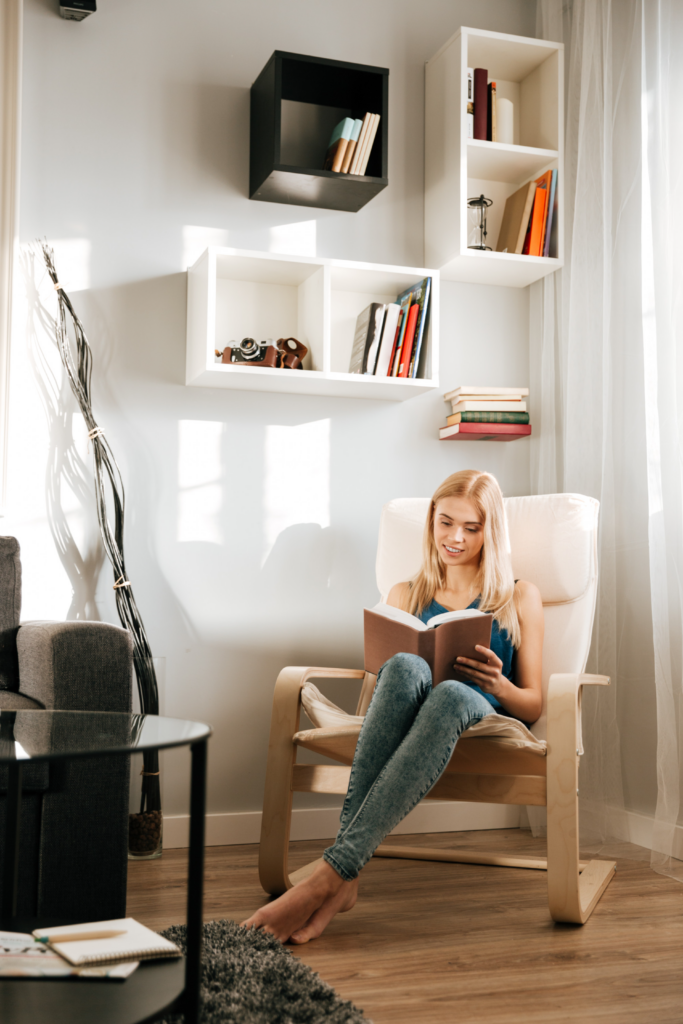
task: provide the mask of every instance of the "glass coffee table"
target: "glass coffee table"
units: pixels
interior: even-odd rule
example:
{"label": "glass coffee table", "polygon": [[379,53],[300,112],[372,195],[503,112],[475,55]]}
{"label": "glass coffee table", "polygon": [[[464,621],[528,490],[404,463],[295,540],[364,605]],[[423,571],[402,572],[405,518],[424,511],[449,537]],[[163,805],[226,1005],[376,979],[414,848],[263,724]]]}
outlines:
{"label": "glass coffee table", "polygon": [[65,920],[28,919],[16,916],[23,766],[29,763],[157,750],[190,745],[191,753],[190,833],[187,914],[187,951],[185,958],[144,962],[123,983],[103,980],[0,978],[0,1021],[10,1024],[33,1024],[41,1018],[59,1024],[137,1024],[154,1021],[168,1013],[185,1013],[185,1024],[198,1024],[199,1008],[202,927],[207,746],[212,730],[205,724],[164,717],[117,713],[29,710],[0,712],[0,764],[8,765],[8,778],[3,876],[0,882],[0,928],[6,931],[29,932],[37,928],[73,923]]}

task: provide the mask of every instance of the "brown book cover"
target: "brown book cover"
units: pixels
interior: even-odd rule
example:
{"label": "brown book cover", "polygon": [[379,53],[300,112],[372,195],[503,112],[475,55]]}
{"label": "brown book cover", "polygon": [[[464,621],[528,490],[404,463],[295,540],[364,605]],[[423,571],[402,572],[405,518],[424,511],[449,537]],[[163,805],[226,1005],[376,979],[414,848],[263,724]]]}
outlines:
{"label": "brown book cover", "polygon": [[351,165],[352,160],[356,150],[357,140],[349,140],[342,164],[341,171],[343,173],[348,173]]}
{"label": "brown book cover", "polygon": [[433,628],[418,629],[365,608],[364,613],[364,670],[376,675],[387,660],[397,653],[409,653],[419,655],[430,665],[434,686],[446,679],[453,679],[465,682],[469,680],[468,672],[454,667],[455,658],[460,656],[485,662],[484,657],[475,650],[476,644],[490,649],[493,616],[489,614],[479,614],[443,623]]}
{"label": "brown book cover", "polygon": [[508,252],[521,254],[530,217],[537,184],[531,180],[506,199],[502,222],[496,247],[496,251],[501,252],[507,249]]}
{"label": "brown book cover", "polygon": [[488,70],[480,68],[474,68],[474,139],[487,140],[488,114]]}
{"label": "brown book cover", "polygon": [[325,160],[323,170],[340,171],[343,160],[348,144],[348,139],[343,138],[339,138],[328,149]]}

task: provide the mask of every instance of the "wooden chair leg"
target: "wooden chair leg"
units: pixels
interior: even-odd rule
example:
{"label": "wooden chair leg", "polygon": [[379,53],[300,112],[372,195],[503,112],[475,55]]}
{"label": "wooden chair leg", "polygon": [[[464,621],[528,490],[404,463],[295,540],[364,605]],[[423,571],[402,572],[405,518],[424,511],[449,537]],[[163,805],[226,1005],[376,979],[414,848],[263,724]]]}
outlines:
{"label": "wooden chair leg", "polygon": [[288,666],[281,671],[276,682],[273,702],[259,852],[259,878],[264,891],[273,895],[281,895],[313,870],[317,861],[296,872],[290,877],[288,867],[288,854],[291,822],[293,791],[292,785],[297,748],[292,738],[299,729],[301,702],[301,689],[309,678],[363,679],[364,671],[335,668],[305,667]]}
{"label": "wooden chair leg", "polygon": [[580,699],[581,686],[587,684],[607,684],[609,679],[598,676],[558,674],[551,677],[548,704],[547,812],[548,874],[549,910],[554,921],[584,925],[616,871],[616,862],[593,860],[587,863],[582,870],[579,861],[579,799],[578,786]]}

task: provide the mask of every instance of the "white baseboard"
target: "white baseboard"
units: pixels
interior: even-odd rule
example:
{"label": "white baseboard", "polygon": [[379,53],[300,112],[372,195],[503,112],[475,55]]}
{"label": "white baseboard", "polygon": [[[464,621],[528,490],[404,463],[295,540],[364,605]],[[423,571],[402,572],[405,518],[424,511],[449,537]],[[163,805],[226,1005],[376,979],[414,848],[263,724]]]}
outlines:
{"label": "white baseboard", "polygon": [[623,811],[623,830],[620,837],[630,842],[658,853],[662,853],[672,856],[678,860],[683,860],[683,825],[674,826],[673,835],[672,849],[665,848],[663,841],[664,836],[668,840],[667,830],[663,830],[663,836],[656,827],[654,816],[631,811]]}
{"label": "white baseboard", "polygon": [[[438,832],[449,832],[518,827],[520,808],[512,805],[499,805],[430,801],[419,804],[397,827],[391,835]],[[208,814],[206,818],[206,846],[254,844],[259,842],[262,816],[260,811],[249,812]],[[292,811],[291,841],[335,838],[338,827],[340,810],[333,809],[300,809]],[[189,815],[164,816],[163,844],[165,849],[186,848],[189,843]]]}

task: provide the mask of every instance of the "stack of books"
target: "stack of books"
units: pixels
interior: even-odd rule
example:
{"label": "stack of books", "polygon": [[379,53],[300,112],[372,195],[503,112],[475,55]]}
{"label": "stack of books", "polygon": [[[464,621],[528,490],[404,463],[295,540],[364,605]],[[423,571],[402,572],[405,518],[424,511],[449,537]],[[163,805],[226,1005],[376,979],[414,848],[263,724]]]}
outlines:
{"label": "stack of books", "polygon": [[528,388],[519,388],[462,386],[444,394],[444,400],[452,407],[452,414],[447,417],[446,425],[439,430],[440,440],[485,440],[508,441],[531,435],[531,427],[525,399],[528,395]]}
{"label": "stack of books", "polygon": [[528,182],[507,199],[496,247],[496,251],[556,258],[557,254],[557,170],[548,170],[537,179]]}
{"label": "stack of books", "polygon": [[332,132],[323,168],[333,172],[364,175],[370,158],[381,115],[369,112],[361,119],[345,118],[340,121]]}
{"label": "stack of books", "polygon": [[401,293],[393,304],[372,303],[358,316],[349,369],[350,373],[391,377],[414,378],[418,376],[421,355],[430,308],[431,278],[427,277]]}

